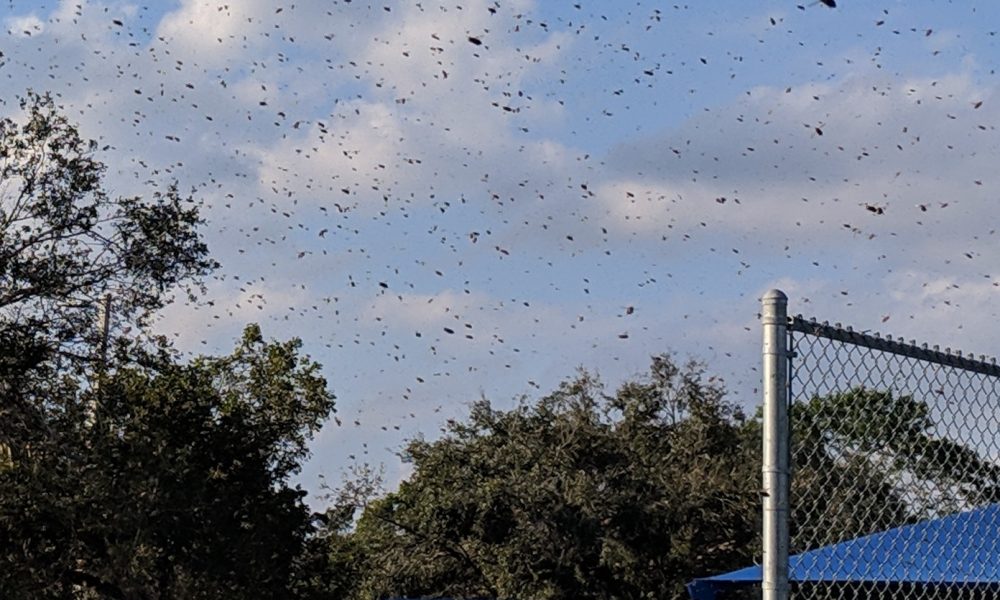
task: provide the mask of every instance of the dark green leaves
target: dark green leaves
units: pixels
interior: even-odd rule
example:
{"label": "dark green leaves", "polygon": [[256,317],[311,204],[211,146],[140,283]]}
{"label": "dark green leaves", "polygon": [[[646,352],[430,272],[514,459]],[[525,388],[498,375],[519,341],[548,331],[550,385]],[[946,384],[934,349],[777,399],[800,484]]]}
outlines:
{"label": "dark green leaves", "polygon": [[538,402],[523,402],[511,410],[497,410],[485,401],[475,404],[467,421],[452,424],[446,437],[434,442],[413,441],[406,450],[415,472],[396,492],[370,505],[361,518],[354,538],[365,547],[368,567],[358,597],[439,595],[514,598],[678,598],[689,575],[739,566],[752,558],[757,506],[754,438],[745,434],[741,415],[723,397],[722,388],[696,365],[677,366],[666,356],[655,358],[650,374],[608,395],[596,378],[584,372]]}
{"label": "dark green leaves", "polygon": [[95,156],[95,143],[84,141],[48,96],[29,94],[21,106],[27,114],[22,123],[0,119],[0,598],[272,598],[309,597],[311,577],[329,577],[329,571],[303,572],[305,564],[319,570],[317,526],[303,500],[305,492],[287,482],[308,454],[307,442],[333,410],[333,399],[317,364],[302,355],[300,341],[270,342],[252,325],[232,355],[181,362],[168,344],[121,335],[111,361],[94,366],[97,299],[111,293],[117,323],[140,326],[179,289],[192,293],[214,266],[201,237],[199,205],[172,186],[146,197],[110,198],[101,185],[105,167]]}
{"label": "dark green leaves", "polygon": [[106,374],[98,391],[71,386],[52,391],[44,406],[34,406],[34,419],[20,430],[3,428],[13,457],[0,470],[0,597],[64,597],[76,584],[113,598],[288,598],[301,574],[301,561],[310,554],[314,524],[304,501],[305,492],[286,482],[307,454],[305,443],[333,408],[333,400],[314,364],[298,354],[298,342],[266,342],[253,326],[233,355],[183,364],[150,356]]}

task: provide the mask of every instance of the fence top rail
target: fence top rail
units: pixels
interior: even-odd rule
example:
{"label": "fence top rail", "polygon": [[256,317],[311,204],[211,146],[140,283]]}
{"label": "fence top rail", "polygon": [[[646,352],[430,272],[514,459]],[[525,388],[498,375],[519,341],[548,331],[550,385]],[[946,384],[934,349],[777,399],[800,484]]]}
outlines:
{"label": "fence top rail", "polygon": [[952,352],[950,348],[941,351],[937,345],[930,347],[925,343],[918,345],[914,339],[907,342],[902,337],[894,339],[890,336],[883,337],[879,332],[869,333],[855,331],[850,327],[842,327],[840,323],[831,325],[827,322],[819,322],[815,319],[807,319],[799,315],[788,317],[788,330],[880,351],[894,354],[995,377],[1000,377],[1000,367],[995,358],[988,359],[982,354],[978,359],[972,354],[964,356],[961,351]]}

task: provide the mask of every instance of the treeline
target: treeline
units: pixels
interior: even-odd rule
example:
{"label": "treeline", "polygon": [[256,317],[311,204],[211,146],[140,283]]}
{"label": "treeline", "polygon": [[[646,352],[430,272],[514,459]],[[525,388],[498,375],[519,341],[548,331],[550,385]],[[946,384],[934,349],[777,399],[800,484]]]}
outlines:
{"label": "treeline", "polygon": [[[103,165],[49,98],[35,95],[24,100],[25,122],[0,121],[0,495],[0,597],[19,599],[364,599],[438,596],[527,599],[611,599],[680,598],[689,579],[750,564],[759,553],[760,421],[743,413],[702,365],[655,356],[648,372],[612,390],[584,371],[541,399],[525,398],[503,411],[482,400],[435,440],[413,439],[403,453],[414,469],[398,489],[384,495],[369,471],[344,484],[323,513],[309,511],[303,490],[289,482],[307,456],[310,437],[330,416],[336,402],[317,364],[302,354],[300,341],[267,341],[256,326],[249,325],[231,355],[182,360],[166,340],[145,334],[144,323],[178,290],[196,295],[201,282],[216,266],[201,238],[199,204],[171,187],[149,198],[110,198],[102,187]],[[900,483],[946,490],[956,506],[995,501],[1000,474],[970,449],[935,438],[927,407],[919,399],[858,388],[795,405],[793,538],[822,544],[925,518]],[[108,351],[93,328],[101,298],[110,293],[116,298]]]}
{"label": "treeline", "polygon": [[[749,418],[727,397],[721,383],[696,363],[679,365],[667,356],[657,356],[646,373],[610,392],[585,371],[540,400],[525,399],[511,410],[496,410],[486,401],[476,404],[466,420],[450,423],[445,436],[434,441],[412,440],[404,455],[413,462],[414,472],[396,491],[367,504],[352,527],[350,503],[346,503],[328,538],[335,555],[346,559],[356,573],[339,597],[358,599],[403,596],[574,599],[687,598],[682,588],[687,581],[759,562],[761,425],[759,415]],[[804,550],[1000,500],[1000,469],[964,446],[938,437],[926,404],[911,397],[858,388],[793,405],[792,551]]]}

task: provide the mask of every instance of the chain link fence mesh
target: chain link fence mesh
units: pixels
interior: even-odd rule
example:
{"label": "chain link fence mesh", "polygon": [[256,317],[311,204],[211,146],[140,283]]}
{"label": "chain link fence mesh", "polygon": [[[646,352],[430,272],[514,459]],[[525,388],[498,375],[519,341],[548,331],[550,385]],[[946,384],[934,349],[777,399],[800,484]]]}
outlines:
{"label": "chain link fence mesh", "polygon": [[790,356],[790,513],[791,571],[801,574],[790,583],[792,600],[875,598],[905,599],[1000,598],[1000,512],[995,505],[1000,499],[1000,367],[993,361],[895,339],[793,317],[788,326]]}

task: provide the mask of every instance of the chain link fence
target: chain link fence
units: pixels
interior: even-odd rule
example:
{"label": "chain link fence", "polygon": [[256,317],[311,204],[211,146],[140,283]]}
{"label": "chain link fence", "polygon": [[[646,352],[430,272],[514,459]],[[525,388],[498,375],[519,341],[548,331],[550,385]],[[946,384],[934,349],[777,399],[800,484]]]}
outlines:
{"label": "chain link fence", "polygon": [[787,547],[788,595],[795,600],[874,598],[908,599],[1000,598],[1000,438],[1000,367],[994,361],[893,338],[797,317],[787,318],[787,424],[784,431],[787,456]]}

